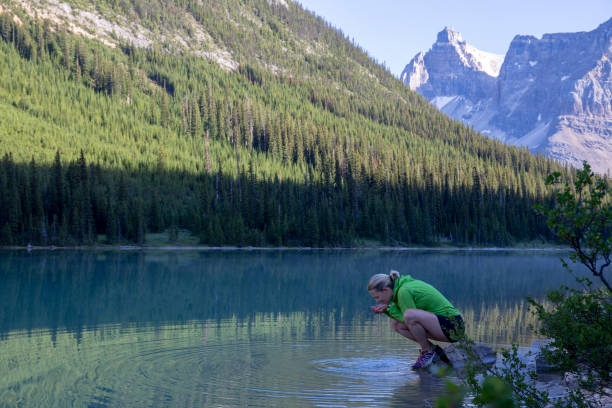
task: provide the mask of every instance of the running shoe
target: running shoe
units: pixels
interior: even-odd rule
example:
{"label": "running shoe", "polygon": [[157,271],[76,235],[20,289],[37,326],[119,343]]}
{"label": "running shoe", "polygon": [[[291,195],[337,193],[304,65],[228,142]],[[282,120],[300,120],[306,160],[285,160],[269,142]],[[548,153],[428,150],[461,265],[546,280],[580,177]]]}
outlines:
{"label": "running shoe", "polygon": [[416,369],[424,368],[436,361],[439,357],[433,348],[432,350],[422,350],[419,357],[415,363],[411,368]]}

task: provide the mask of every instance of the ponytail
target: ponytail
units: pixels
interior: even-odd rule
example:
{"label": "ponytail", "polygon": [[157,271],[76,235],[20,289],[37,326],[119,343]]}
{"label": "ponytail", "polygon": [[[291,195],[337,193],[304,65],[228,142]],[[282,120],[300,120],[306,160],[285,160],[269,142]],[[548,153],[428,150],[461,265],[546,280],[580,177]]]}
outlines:
{"label": "ponytail", "polygon": [[376,274],[371,277],[368,283],[368,291],[372,290],[381,291],[388,287],[392,289],[394,288],[394,284],[395,280],[399,279],[400,275],[398,271],[392,269],[389,274]]}

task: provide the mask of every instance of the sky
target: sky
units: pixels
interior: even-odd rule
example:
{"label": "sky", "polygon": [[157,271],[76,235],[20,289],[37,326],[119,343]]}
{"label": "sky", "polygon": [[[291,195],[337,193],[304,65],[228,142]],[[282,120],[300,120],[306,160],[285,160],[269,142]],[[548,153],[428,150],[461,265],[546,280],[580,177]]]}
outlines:
{"label": "sky", "polygon": [[447,27],[460,32],[464,40],[480,50],[497,54],[505,54],[515,34],[533,35],[539,38],[545,33],[590,31],[612,17],[612,0],[517,0],[511,1],[489,0],[297,0],[305,8],[314,12],[344,32],[380,63],[385,63],[397,77],[410,60],[420,51],[427,51],[435,41],[438,32]]}

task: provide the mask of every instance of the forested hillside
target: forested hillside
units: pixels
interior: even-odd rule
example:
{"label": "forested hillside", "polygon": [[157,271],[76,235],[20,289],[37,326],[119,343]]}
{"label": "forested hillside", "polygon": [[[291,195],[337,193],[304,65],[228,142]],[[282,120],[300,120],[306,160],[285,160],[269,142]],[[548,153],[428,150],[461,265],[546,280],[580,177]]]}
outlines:
{"label": "forested hillside", "polygon": [[[152,36],[142,44],[116,37],[102,41],[92,35],[81,35],[74,24],[32,15],[30,1],[2,1],[0,20],[0,178],[0,244],[53,244],[57,245],[130,242],[144,243],[148,232],[189,230],[207,245],[267,245],[322,246],[354,245],[372,240],[389,245],[430,244],[508,244],[551,237],[544,222],[533,212],[532,205],[551,199],[543,178],[552,170],[571,173],[554,162],[495,142],[440,114],[341,33],[295,3],[260,0],[122,2],[97,0],[93,6],[71,2],[74,9],[92,7],[100,16],[133,22]],[[219,54],[232,61],[219,64]]]}

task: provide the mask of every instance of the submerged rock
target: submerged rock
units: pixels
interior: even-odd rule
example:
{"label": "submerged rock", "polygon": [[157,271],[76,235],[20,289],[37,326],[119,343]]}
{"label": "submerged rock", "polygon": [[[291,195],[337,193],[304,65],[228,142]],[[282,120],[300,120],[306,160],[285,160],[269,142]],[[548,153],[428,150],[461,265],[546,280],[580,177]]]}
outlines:
{"label": "submerged rock", "polygon": [[497,353],[492,348],[492,347],[484,343],[475,343],[471,345],[459,343],[455,343],[444,348],[444,352],[449,361],[448,362],[454,369],[460,369],[466,366],[466,362],[471,358],[470,354],[479,359],[483,363],[487,365],[494,365],[497,359]]}
{"label": "submerged rock", "polygon": [[545,358],[542,353],[543,348],[551,343],[551,340],[533,340],[531,347],[531,352],[535,357],[535,369],[537,374],[552,373],[558,373],[560,368],[547,362]]}

